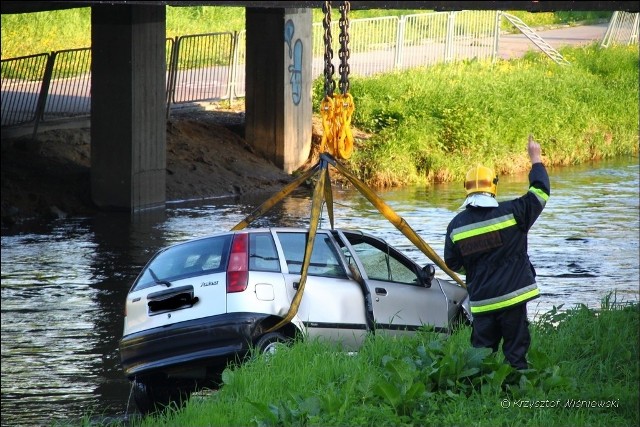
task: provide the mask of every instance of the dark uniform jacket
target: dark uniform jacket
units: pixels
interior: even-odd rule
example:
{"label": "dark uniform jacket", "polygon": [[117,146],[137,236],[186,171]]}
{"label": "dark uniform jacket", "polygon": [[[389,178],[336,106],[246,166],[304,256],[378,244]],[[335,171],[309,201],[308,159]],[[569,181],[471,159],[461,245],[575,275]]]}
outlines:
{"label": "dark uniform jacket", "polygon": [[466,281],[470,298],[471,312],[475,315],[506,309],[526,302],[539,296],[539,291],[535,281],[536,273],[527,255],[527,233],[542,211],[550,194],[550,184],[548,175],[542,163],[534,163],[529,174],[530,187],[527,193],[519,198],[509,201],[500,202],[498,207],[478,207],[468,206],[452,220],[447,229],[444,252],[445,263],[452,270],[466,275]]}

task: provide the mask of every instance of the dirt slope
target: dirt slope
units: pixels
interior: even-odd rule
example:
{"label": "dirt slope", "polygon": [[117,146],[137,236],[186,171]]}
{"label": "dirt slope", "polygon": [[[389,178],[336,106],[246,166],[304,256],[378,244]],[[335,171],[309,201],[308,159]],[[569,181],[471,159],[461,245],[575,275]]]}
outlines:
{"label": "dirt slope", "polygon": [[[3,139],[1,145],[1,193],[2,223],[3,227],[36,217],[61,217],[93,214],[97,211],[91,201],[90,174],[90,129],[51,129],[38,135],[37,141],[27,138]],[[170,120],[167,127],[167,201],[242,195],[252,193],[275,193],[291,180],[290,176],[271,163],[254,154],[251,148],[241,136],[243,130],[237,124],[221,123],[219,116],[201,115],[180,117]]]}

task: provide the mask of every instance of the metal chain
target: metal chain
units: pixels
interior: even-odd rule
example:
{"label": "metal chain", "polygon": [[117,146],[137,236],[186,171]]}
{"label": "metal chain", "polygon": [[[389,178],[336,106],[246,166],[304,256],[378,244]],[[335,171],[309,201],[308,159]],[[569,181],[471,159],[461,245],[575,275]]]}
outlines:
{"label": "metal chain", "polygon": [[325,97],[333,95],[336,84],[333,76],[335,69],[332,62],[333,58],[331,27],[331,5],[330,1],[325,1],[323,4],[323,9],[324,17],[323,21],[324,37],[324,45],[325,49],[324,56],[324,83]]}
{"label": "metal chain", "polygon": [[339,84],[340,92],[345,96],[349,91],[349,76],[350,70],[348,61],[350,57],[349,44],[349,23],[348,14],[350,10],[350,5],[349,1],[345,1],[339,6],[340,14],[340,18],[339,22],[340,32],[339,39],[340,45],[339,54],[340,62],[339,69],[340,79]]}

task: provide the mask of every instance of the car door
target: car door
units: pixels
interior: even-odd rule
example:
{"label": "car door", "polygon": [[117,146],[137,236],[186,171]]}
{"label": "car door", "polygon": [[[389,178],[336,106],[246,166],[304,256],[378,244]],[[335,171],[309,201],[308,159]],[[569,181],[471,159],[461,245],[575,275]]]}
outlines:
{"label": "car door", "polygon": [[[338,248],[331,235],[322,231],[317,231],[302,299],[298,309],[297,316],[303,323],[310,338],[319,338],[342,343],[345,349],[357,349],[361,344],[366,332],[365,314],[363,294],[358,283],[348,276]],[[293,300],[300,283],[302,266],[308,233],[304,231],[290,231],[280,230],[276,232],[278,244],[286,262],[286,271],[283,271],[289,300]]]}
{"label": "car door", "polygon": [[423,325],[431,325],[437,330],[448,330],[448,301],[439,286],[428,286],[419,276],[420,267],[407,257],[381,240],[365,234],[344,232],[344,234],[349,243],[348,251],[356,255],[354,260],[362,271],[363,279],[371,295],[373,315],[377,332],[382,329],[394,335],[411,333]]}

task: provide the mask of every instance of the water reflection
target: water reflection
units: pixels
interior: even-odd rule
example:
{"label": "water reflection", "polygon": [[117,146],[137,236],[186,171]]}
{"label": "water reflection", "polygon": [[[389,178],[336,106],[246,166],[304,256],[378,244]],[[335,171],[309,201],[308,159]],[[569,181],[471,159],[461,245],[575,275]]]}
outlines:
{"label": "water reflection", "polygon": [[[169,205],[166,210],[145,212],[133,218],[122,214],[102,214],[93,218],[55,221],[10,233],[2,231],[2,425],[50,425],[52,421],[69,422],[88,413],[122,417],[127,407],[129,388],[120,368],[117,347],[122,331],[124,300],[130,284],[152,254],[165,245],[229,229],[250,214],[266,198],[250,197],[233,200],[223,199],[191,204]],[[579,302],[598,308],[601,298],[615,290],[619,299],[638,300],[638,192],[639,178],[637,158],[617,161],[551,171],[553,190],[547,207],[529,235],[530,255],[538,273],[542,297],[530,304],[532,315],[562,304],[569,307]],[[462,202],[463,196],[460,184],[448,184],[428,188],[412,187],[379,192],[380,196],[400,215],[442,256],[446,226]],[[430,262],[357,191],[334,188],[336,227],[363,229],[386,239],[421,263]],[[301,188],[251,226],[275,225],[306,226],[309,219],[311,189]],[[500,178],[499,199],[519,196],[527,188],[527,175]],[[329,227],[325,211],[321,225]]]}

